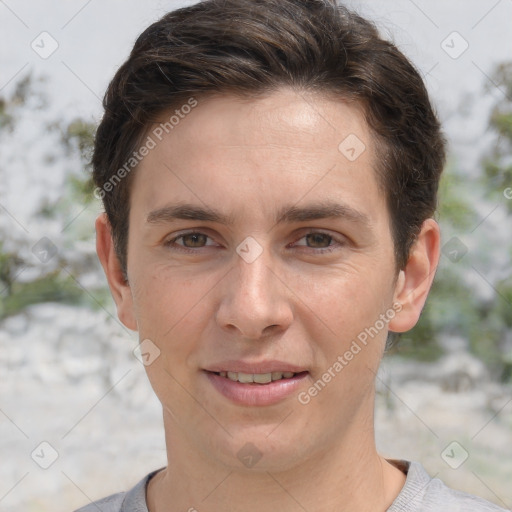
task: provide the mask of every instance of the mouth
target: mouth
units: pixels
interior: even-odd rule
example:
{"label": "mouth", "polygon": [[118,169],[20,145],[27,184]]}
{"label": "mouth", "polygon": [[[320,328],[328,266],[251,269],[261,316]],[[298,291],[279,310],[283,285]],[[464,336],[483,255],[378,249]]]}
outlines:
{"label": "mouth", "polygon": [[262,385],[285,379],[291,379],[297,375],[308,373],[306,371],[300,372],[280,371],[276,371],[265,373],[256,373],[252,374],[248,373],[227,371],[222,371],[218,372],[208,372],[213,373],[221,377],[226,378],[232,381],[247,384],[255,384]]}
{"label": "mouth", "polygon": [[212,388],[224,398],[239,406],[271,406],[291,397],[296,396],[307,383],[309,371],[275,371],[263,373],[247,373],[224,370],[218,371],[203,370]]}

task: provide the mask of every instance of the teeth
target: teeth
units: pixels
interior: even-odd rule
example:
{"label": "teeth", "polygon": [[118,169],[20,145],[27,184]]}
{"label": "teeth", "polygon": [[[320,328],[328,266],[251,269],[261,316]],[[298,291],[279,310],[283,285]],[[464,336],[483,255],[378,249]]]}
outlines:
{"label": "teeth", "polygon": [[247,374],[239,372],[238,375],[238,381],[242,383],[250,383],[254,382],[254,375],[252,374]]}
{"label": "teeth", "polygon": [[272,381],[272,375],[271,373],[268,373],[264,374],[254,374],[253,377],[253,381],[257,383],[264,384],[268,383]]}
{"label": "teeth", "polygon": [[264,384],[283,379],[291,378],[295,375],[294,372],[275,372],[260,374],[248,374],[240,372],[220,371],[219,376],[226,377],[233,381],[237,381],[243,383],[253,383]]}

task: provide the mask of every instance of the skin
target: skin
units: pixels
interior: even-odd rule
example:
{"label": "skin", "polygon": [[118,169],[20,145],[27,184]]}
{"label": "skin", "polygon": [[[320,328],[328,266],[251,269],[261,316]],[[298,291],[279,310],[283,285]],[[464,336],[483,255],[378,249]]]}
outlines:
{"label": "skin", "polygon": [[[439,257],[439,227],[433,219],[425,221],[405,268],[396,273],[388,210],[374,171],[377,159],[369,129],[358,106],[328,97],[283,88],[263,98],[246,100],[225,94],[206,98],[142,160],[132,182],[128,256],[128,283],[124,282],[105,215],[97,219],[97,248],[122,322],[158,347],[161,355],[145,368],[152,386],[162,404],[169,465],[149,482],[146,496],[150,512],[241,510],[246,512],[271,510],[321,512],[386,510],[403,487],[406,476],[377,453],[374,438],[374,383],[388,331],[403,332],[415,326],[431,285]],[[277,359],[305,367],[309,373],[300,390],[305,392],[349,347],[359,334],[395,304],[401,304],[401,310],[306,406],[300,403],[296,394],[270,406],[237,406],[214,389],[202,369],[223,360],[259,361]],[[302,207],[327,201],[342,203],[363,215],[367,222],[346,217],[275,223],[276,212],[288,206]],[[229,223],[184,219],[147,222],[150,212],[181,202],[213,208],[232,218]],[[355,134],[367,148],[355,161],[349,161],[337,148],[349,134]],[[250,235],[263,251],[251,264],[238,255],[236,247]],[[245,467],[236,454],[250,442],[262,457],[251,467]],[[200,232],[208,237],[182,238],[166,244],[187,230]],[[305,237],[310,232],[322,232],[328,237]]]}

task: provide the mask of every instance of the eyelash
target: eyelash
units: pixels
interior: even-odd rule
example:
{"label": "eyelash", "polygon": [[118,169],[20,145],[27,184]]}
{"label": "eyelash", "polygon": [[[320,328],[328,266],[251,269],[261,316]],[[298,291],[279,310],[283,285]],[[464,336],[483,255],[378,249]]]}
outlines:
{"label": "eyelash", "polygon": [[[176,241],[190,235],[203,235],[211,240],[212,238],[208,235],[199,231],[189,231],[180,234],[164,242],[164,246],[167,248],[191,254],[196,253],[200,250],[210,246],[206,246],[195,248],[189,248],[182,245],[176,244]],[[346,241],[337,238],[327,233],[316,230],[311,230],[298,239],[297,241],[301,240],[307,236],[313,234],[319,234],[324,235],[330,238],[329,243],[335,242],[337,245],[330,245],[324,248],[315,248],[304,245],[299,246],[321,254],[330,253],[346,245]]]}

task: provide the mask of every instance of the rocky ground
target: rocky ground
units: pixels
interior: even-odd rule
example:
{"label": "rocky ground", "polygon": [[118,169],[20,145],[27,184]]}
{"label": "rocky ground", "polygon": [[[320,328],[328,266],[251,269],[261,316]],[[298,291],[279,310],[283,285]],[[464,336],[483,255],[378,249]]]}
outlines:
{"label": "rocky ground", "polygon": [[[69,512],[93,499],[130,487],[149,471],[165,465],[165,450],[159,405],[146,379],[144,368],[131,352],[138,344],[137,338],[104,312],[51,304],[40,304],[0,323],[0,363],[2,370],[0,393],[0,511]],[[391,357],[385,359],[377,380],[378,394],[376,413],[377,440],[380,451],[388,457],[420,460],[432,476],[436,475],[451,486],[482,496],[507,508],[512,507],[512,389],[494,383],[481,363],[462,350],[456,350],[434,365]]]}

